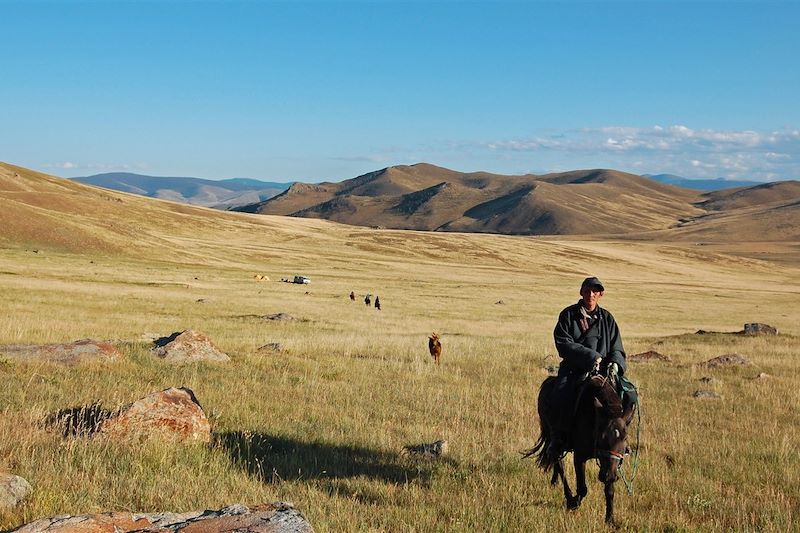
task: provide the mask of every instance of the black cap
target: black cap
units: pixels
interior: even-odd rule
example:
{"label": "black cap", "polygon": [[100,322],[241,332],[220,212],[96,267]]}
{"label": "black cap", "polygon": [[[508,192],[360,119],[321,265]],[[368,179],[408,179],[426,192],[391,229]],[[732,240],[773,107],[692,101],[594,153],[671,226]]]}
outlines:
{"label": "black cap", "polygon": [[581,290],[588,286],[591,287],[599,287],[600,291],[604,291],[604,287],[601,281],[596,277],[588,277],[583,280],[581,286]]}

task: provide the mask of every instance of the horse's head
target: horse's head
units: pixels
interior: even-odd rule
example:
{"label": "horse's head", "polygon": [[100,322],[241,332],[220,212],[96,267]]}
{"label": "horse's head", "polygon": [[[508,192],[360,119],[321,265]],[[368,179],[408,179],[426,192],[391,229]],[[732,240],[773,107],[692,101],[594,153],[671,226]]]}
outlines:
{"label": "horse's head", "polygon": [[615,482],[618,478],[618,471],[628,447],[627,438],[627,431],[636,409],[634,404],[619,416],[604,416],[603,411],[607,412],[607,407],[595,398],[595,405],[598,409],[599,421],[596,437],[595,446],[600,465],[599,480],[604,483],[609,482]]}

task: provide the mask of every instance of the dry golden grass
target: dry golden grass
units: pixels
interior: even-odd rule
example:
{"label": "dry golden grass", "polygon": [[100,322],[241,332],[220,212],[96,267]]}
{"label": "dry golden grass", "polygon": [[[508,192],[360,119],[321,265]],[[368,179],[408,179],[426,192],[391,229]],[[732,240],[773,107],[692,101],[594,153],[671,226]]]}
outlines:
{"label": "dry golden grass", "polygon": [[[83,338],[116,339],[126,357],[122,362],[69,367],[0,361],[0,466],[28,479],[35,491],[19,509],[0,512],[0,528],[9,528],[45,515],[128,509],[140,512],[210,508],[237,502],[293,501],[319,531],[603,531],[603,497],[594,466],[590,466],[590,494],[580,511],[566,512],[561,492],[516,452],[532,445],[538,434],[534,397],[549,365],[556,364],[551,333],[558,310],[578,299],[577,286],[585,275],[598,275],[608,286],[603,304],[618,318],[629,354],[652,349],[672,356],[673,363],[631,363],[630,375],[640,386],[643,403],[642,457],[633,497],[618,484],[617,515],[624,531],[793,531],[800,506],[798,327],[794,310],[800,290],[798,262],[757,259],[682,244],[379,231],[309,220],[219,213],[120,195],[127,210],[66,217],[101,243],[69,246],[36,233],[31,241],[5,239],[0,252],[0,287],[5,309],[0,321],[0,344],[60,342]],[[192,387],[213,422],[214,446],[129,445],[91,439],[67,439],[41,426],[47,413],[97,402],[108,409],[169,386]],[[231,364],[170,366],[151,358],[143,333],[163,335],[189,327],[207,333],[232,359]],[[441,439],[450,440],[449,460],[435,461],[401,457],[402,446]],[[752,320],[770,323],[782,332],[776,339],[691,334],[697,330],[735,331]],[[754,361],[751,367],[703,370],[693,364],[734,351]],[[427,351],[427,336],[434,330],[443,338],[442,366],[437,369]],[[691,398],[705,375],[714,377],[719,401]],[[296,274],[309,275],[313,283],[303,286],[273,281]],[[383,311],[367,308],[361,300],[366,292],[380,295]],[[302,320],[275,323],[258,317],[282,311]],[[282,354],[257,350],[271,341],[283,344]],[[269,275],[273,282],[255,282],[255,273]],[[754,381],[760,371],[772,377]]]}

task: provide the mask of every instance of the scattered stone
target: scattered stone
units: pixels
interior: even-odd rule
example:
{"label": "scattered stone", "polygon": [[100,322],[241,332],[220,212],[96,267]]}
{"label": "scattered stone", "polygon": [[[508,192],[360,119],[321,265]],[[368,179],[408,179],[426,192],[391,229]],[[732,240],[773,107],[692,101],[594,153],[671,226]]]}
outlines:
{"label": "scattered stone", "polygon": [[178,441],[192,440],[210,443],[211,437],[210,423],[196,397],[189,388],[181,388],[170,388],[163,391],[153,393],[122,408],[100,425],[99,433],[113,437],[129,440],[133,438],[146,438],[152,436],[159,436]]}
{"label": "scattered stone", "polygon": [[500,300],[494,303],[497,305],[503,305],[506,303],[502,300]]}
{"label": "scattered stone", "polygon": [[728,366],[747,365],[751,365],[750,361],[739,354],[734,353],[717,356],[699,365],[709,368],[716,368]]}
{"label": "scattered stone", "polygon": [[777,335],[778,331],[775,327],[766,324],[760,323],[746,323],[743,330],[744,334],[751,335]]}
{"label": "scattered stone", "polygon": [[401,452],[402,457],[412,455],[433,458],[444,456],[449,452],[449,444],[447,440],[438,440],[432,443],[426,443],[415,445],[409,445],[404,447]]}
{"label": "scattered stone", "polygon": [[82,339],[72,343],[35,345],[10,345],[0,346],[0,354],[16,361],[26,362],[30,361],[37,362],[45,361],[71,365],[99,361],[115,361],[123,356],[111,342],[88,339]]}
{"label": "scattered stone", "polygon": [[126,512],[114,512],[79,516],[61,515],[39,519],[9,532],[26,533],[72,533],[78,531],[82,533],[171,533],[186,532],[219,533],[235,531],[241,533],[313,533],[313,529],[300,512],[295,509],[291,503],[279,502],[272,504],[264,504],[249,508],[241,504],[232,505],[218,510],[208,510],[183,513],[170,513],[141,514]]}
{"label": "scattered stone", "polygon": [[753,379],[758,380],[762,380],[770,378],[772,376],[764,372],[760,372],[760,373],[753,378]]}
{"label": "scattered stone", "polygon": [[273,342],[275,343],[269,343],[262,346],[257,349],[257,351],[266,351],[279,352],[283,352],[284,348],[281,343]]}
{"label": "scattered stone", "polygon": [[545,370],[551,375],[555,375],[558,373],[559,367],[558,365],[546,365]]}
{"label": "scattered stone", "polygon": [[671,362],[672,358],[671,357],[652,350],[647,351],[636,354],[631,355],[627,357],[628,360],[637,362],[646,361],[652,361],[654,360],[666,362]]}
{"label": "scattered stone", "polygon": [[719,383],[720,382],[716,379],[712,377],[705,376],[700,378],[699,377],[699,381],[707,385],[715,385]]}
{"label": "scattered stone", "polygon": [[25,499],[32,489],[29,483],[22,477],[8,473],[0,472],[0,509],[10,509],[16,507],[21,501]]}
{"label": "scattered stone", "polygon": [[693,394],[693,398],[699,398],[718,399],[722,397],[714,391],[708,390],[696,390]]}
{"label": "scattered stone", "polygon": [[204,298],[200,298],[196,300],[196,303],[207,303],[208,301],[208,300]]}
{"label": "scattered stone", "polygon": [[282,321],[292,321],[297,320],[293,316],[286,313],[281,312],[276,314],[264,315],[260,317],[265,320]]}
{"label": "scattered stone", "polygon": [[192,330],[187,330],[182,332],[176,332],[169,336],[160,338],[154,341],[155,346],[152,350],[155,355],[160,358],[172,363],[183,363],[203,360],[204,361],[225,362],[230,361],[230,356],[220,351],[206,335]]}

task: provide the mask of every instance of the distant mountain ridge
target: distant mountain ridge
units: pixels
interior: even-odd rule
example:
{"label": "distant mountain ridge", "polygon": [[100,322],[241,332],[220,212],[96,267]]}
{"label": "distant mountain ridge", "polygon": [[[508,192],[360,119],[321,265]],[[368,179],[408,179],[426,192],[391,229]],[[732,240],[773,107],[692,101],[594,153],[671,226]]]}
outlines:
{"label": "distant mountain ridge", "polygon": [[687,178],[672,174],[643,174],[643,176],[656,181],[667,184],[690,189],[709,191],[714,191],[732,188],[752,186],[758,185],[763,182],[743,180],[729,180],[724,178],[702,179],[697,179]]}
{"label": "distant mountain ridge", "polygon": [[105,173],[84,177],[71,178],[77,182],[150,197],[181,202],[220,209],[227,209],[266,200],[285,190],[293,184],[289,183],[268,182],[247,178],[236,178],[216,180],[188,177],[164,177],[150,176],[131,173]]}
{"label": "distant mountain ridge", "polygon": [[243,212],[325,219],[353,225],[415,230],[495,233],[518,235],[630,235],[673,230],[688,236],[704,226],[700,221],[713,221],[718,232],[729,231],[729,224],[739,224],[730,216],[747,212],[760,222],[751,228],[770,233],[772,220],[780,221],[781,235],[800,233],[798,225],[792,226],[792,221],[800,217],[800,183],[796,181],[778,182],[705,193],[664,183],[641,176],[608,169],[591,169],[541,175],[508,176],[481,172],[464,173],[424,163],[389,167],[336,183],[328,182],[311,185],[298,182],[271,199],[235,209]]}

